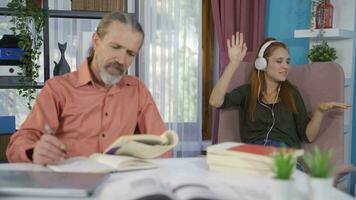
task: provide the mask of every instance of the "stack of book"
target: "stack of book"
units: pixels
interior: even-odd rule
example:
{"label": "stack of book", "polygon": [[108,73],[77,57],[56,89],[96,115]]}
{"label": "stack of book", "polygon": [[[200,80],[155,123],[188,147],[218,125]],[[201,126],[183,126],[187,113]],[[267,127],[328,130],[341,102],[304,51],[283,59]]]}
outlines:
{"label": "stack of book", "polygon": [[207,149],[207,163],[209,167],[209,170],[227,173],[237,173],[249,175],[254,175],[273,176],[273,169],[274,159],[273,155],[281,151],[286,151],[291,154],[296,158],[303,155],[304,151],[303,149],[282,148],[250,144],[241,143],[233,142],[224,142],[226,143],[221,143],[210,146]]}

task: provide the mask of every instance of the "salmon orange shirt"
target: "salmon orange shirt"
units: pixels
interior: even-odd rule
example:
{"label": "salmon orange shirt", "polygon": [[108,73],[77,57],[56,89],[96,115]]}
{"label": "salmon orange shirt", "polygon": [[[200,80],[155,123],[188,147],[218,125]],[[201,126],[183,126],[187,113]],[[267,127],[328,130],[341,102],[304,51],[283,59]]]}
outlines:
{"label": "salmon orange shirt", "polygon": [[35,144],[39,139],[42,134],[46,134],[45,124],[48,124],[55,134],[67,147],[67,152],[66,157],[81,156],[87,156],[97,152],[102,152],[114,141],[122,135],[128,135],[136,133],[146,133],[159,135],[166,130],[164,124],[157,108],[149,91],[139,79],[135,77],[126,75],[122,78],[120,82],[113,86],[108,90],[94,83],[91,78],[88,64],[86,60],[81,66],[80,70],[62,76],[58,76],[48,80],[38,96],[31,112],[20,128],[11,138],[7,151],[7,157],[10,162],[31,162],[26,154],[26,150],[33,148]]}

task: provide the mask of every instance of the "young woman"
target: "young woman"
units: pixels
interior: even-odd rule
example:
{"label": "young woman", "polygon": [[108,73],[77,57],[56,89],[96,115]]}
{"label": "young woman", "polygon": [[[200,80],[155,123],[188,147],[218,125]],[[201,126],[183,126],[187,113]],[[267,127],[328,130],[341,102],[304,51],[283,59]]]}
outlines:
{"label": "young woman", "polygon": [[240,111],[240,133],[242,142],[265,145],[278,146],[282,145],[291,147],[300,148],[303,142],[311,142],[316,138],[325,112],[331,109],[345,109],[351,106],[340,102],[322,102],[318,104],[317,108],[311,117],[308,116],[303,100],[297,88],[286,79],[290,70],[290,58],[288,50],[285,44],[272,38],[266,39],[260,47],[255,63],[250,75],[250,83],[238,87],[226,94],[229,84],[236,70],[246,54],[247,48],[243,38],[243,34],[238,32],[229,40],[227,40],[228,53],[230,61],[221,77],[214,88],[210,97],[210,104],[215,107],[222,109],[232,107],[238,107]]}

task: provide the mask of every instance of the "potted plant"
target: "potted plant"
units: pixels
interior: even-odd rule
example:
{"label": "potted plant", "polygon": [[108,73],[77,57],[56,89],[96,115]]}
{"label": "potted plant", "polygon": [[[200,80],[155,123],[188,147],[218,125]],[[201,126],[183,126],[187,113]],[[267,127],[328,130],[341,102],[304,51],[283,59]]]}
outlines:
{"label": "potted plant", "polygon": [[290,178],[295,169],[296,163],[296,158],[284,148],[282,148],[279,152],[274,155],[274,162],[273,169],[274,175],[272,199],[275,200],[283,200],[288,199],[292,196],[294,180]]}
{"label": "potted plant", "polygon": [[307,169],[309,176],[309,198],[315,200],[322,200],[328,198],[328,192],[332,187],[332,182],[333,180],[331,176],[333,169],[331,160],[332,156],[332,150],[330,150],[323,152],[316,146],[313,154],[309,153],[305,154],[304,159]]}
{"label": "potted plant", "polygon": [[308,57],[312,62],[328,62],[333,61],[337,59],[336,51],[335,48],[329,46],[327,42],[326,41],[322,41],[322,43],[320,44],[313,45],[311,49],[309,50]]}
{"label": "potted plant", "polygon": [[37,62],[41,53],[41,51],[43,40],[43,36],[42,32],[44,24],[44,14],[43,10],[39,7],[37,1],[33,0],[11,0],[6,6],[13,11],[14,15],[10,21],[12,25],[11,30],[13,34],[19,38],[18,46],[24,51],[24,55],[22,56],[19,73],[21,86],[17,87],[19,95],[27,99],[27,105],[30,110],[31,108],[31,102],[35,99],[35,95],[36,91],[35,87],[37,85],[36,80],[39,76],[39,70],[40,66]]}

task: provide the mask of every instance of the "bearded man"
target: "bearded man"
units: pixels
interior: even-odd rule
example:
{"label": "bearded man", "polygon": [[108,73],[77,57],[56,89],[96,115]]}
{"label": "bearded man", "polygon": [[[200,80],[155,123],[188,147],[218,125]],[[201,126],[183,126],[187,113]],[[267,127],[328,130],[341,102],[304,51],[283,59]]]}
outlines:
{"label": "bearded man", "polygon": [[12,136],[7,149],[7,157],[10,162],[33,162],[39,164],[55,164],[62,160],[76,156],[87,156],[98,152],[102,153],[111,143],[121,136],[137,133],[147,133],[159,135],[166,130],[162,119],[149,91],[138,78],[127,75],[127,71],[142,45],[144,37],[144,33],[140,25],[133,15],[117,12],[106,14],[102,19],[92,37],[92,47],[88,56],[81,65],[80,70],[60,76],[55,77],[47,81],[38,96],[32,110],[18,131]]}

